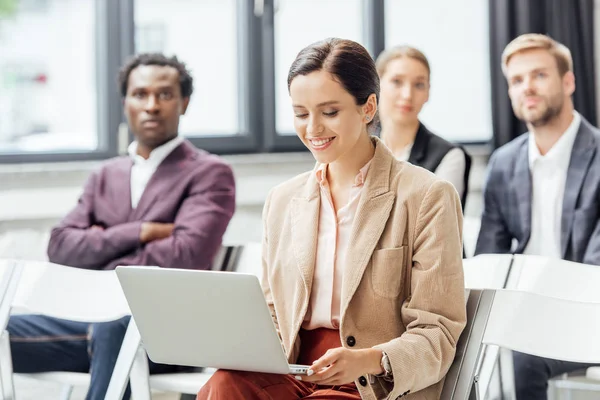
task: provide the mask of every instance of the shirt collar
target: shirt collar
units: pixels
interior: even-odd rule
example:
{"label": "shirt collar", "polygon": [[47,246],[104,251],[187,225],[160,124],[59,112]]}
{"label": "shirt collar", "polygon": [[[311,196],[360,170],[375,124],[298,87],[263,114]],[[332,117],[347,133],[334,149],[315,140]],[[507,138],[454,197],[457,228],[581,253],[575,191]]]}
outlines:
{"label": "shirt collar", "polygon": [[[355,183],[354,181],[353,187],[359,187],[363,186],[366,179],[367,175],[372,159],[371,159],[361,168],[355,178]],[[327,186],[328,183],[327,178],[327,170],[328,164],[320,164],[316,171],[316,177],[318,182],[320,186]]]}
{"label": "shirt collar", "polygon": [[176,137],[167,142],[151,151],[149,156],[147,160],[137,154],[138,141],[135,141],[130,144],[128,148],[128,153],[130,157],[131,157],[135,164],[144,163],[151,163],[157,166],[177,147],[182,143],[183,143],[184,139],[182,136],[176,136]]}
{"label": "shirt collar", "polygon": [[550,149],[544,156],[542,156],[536,144],[534,134],[529,133],[529,165],[530,169],[534,167],[535,162],[540,159],[559,161],[565,163],[567,167],[570,160],[570,156],[572,149],[581,121],[581,115],[575,111],[573,113],[573,119],[571,123],[555,144]]}

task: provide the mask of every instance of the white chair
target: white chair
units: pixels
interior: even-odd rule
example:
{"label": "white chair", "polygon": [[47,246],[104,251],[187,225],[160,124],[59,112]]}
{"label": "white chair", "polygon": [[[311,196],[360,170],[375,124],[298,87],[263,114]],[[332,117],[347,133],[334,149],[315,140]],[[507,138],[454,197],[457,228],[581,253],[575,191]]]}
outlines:
{"label": "white chair", "polygon": [[260,278],[262,271],[262,247],[261,243],[253,242],[244,245],[243,249],[240,253],[238,258],[236,261],[236,265],[234,271],[240,273],[244,273],[253,274]]}
{"label": "white chair", "polygon": [[[115,371],[122,369],[130,371],[130,376],[132,396],[137,400],[149,400],[151,390],[166,392],[172,392],[191,395],[196,395],[201,388],[211,377],[215,370],[211,368],[207,368],[199,372],[189,372],[156,374],[150,375],[147,360],[147,355],[141,344],[140,334],[132,318],[128,327],[118,359]],[[260,274],[262,266],[261,255],[261,243],[250,243],[243,246],[228,246],[220,259],[222,266],[214,268],[224,271],[230,271]],[[118,376],[113,375],[106,396],[121,396],[126,386],[126,380],[122,380],[125,375],[117,372]]]}
{"label": "white chair", "polygon": [[[506,287],[510,289],[529,292],[563,299],[576,301],[600,303],[600,266],[584,264],[538,256],[526,255],[515,255],[510,277]],[[600,392],[600,380],[593,378],[595,369],[591,368],[589,373],[573,374],[565,374],[549,380],[549,390],[551,399],[558,397],[557,390],[582,390]]]}
{"label": "white chair", "polygon": [[[499,285],[506,267],[488,262],[489,256],[493,259],[499,255],[481,255],[465,261],[465,282],[467,287],[472,288],[494,289],[503,288],[533,293],[567,300],[589,302],[600,302],[600,292],[596,289],[600,284],[600,267],[540,256],[526,255],[505,255],[512,258],[504,285]],[[478,383],[480,392],[484,395],[488,393],[484,389],[493,381],[485,379],[491,373],[496,374],[495,366],[501,369],[501,378],[512,376],[512,356],[506,351],[500,351],[496,346],[487,346],[486,355],[482,361],[482,372]],[[556,389],[600,390],[600,384],[588,379],[584,376],[576,376],[568,377],[564,375],[550,381],[549,397],[556,397]],[[503,381],[503,390],[509,393],[514,389]],[[493,265],[491,274],[488,270],[482,273],[489,265]],[[499,360],[498,365],[494,359]]]}
{"label": "white chair", "polygon": [[[16,268],[16,264],[15,260],[0,260],[0,319],[1,317],[0,324],[5,325],[8,318],[9,308],[8,302],[4,300],[14,276]],[[7,366],[5,358],[0,357],[0,394],[2,395],[2,399],[8,399],[12,394],[12,374],[6,372],[11,369],[9,363]],[[0,337],[0,355],[6,352],[10,352],[10,348],[1,347],[6,345],[6,343],[2,341]]]}
{"label": "white chair", "polygon": [[[16,261],[16,270],[0,308],[0,322],[4,324],[2,328],[1,347],[2,351],[0,355],[3,376],[12,376],[12,367],[9,338],[5,328],[11,313],[18,312],[25,312],[84,322],[103,322],[115,320],[130,314],[128,306],[114,271],[96,271],[73,268],[40,261]],[[32,379],[55,382],[64,385],[63,398],[69,399],[73,386],[89,386],[89,373],[56,372],[19,375]],[[11,379],[8,385],[3,385],[5,399],[14,399],[14,386]]]}
{"label": "white chair", "polygon": [[[466,289],[501,289],[506,286],[513,261],[513,254],[482,254],[474,257],[463,259],[463,266],[465,285]],[[486,346],[480,358],[480,365],[477,378],[478,392],[485,396],[492,397],[500,397],[503,390],[502,380],[503,372],[503,365],[500,359],[501,355],[500,350],[497,346]]]}
{"label": "white chair", "polygon": [[[579,302],[544,296],[533,293],[508,290],[472,291],[478,295],[476,313],[470,329],[465,330],[467,343],[462,353],[456,355],[462,357],[454,362],[446,379],[452,379],[453,396],[449,397],[445,384],[442,399],[465,400],[473,398],[482,399],[486,397],[479,390],[477,383],[481,365],[480,360],[485,346],[495,346],[543,357],[588,363],[600,363],[600,346],[588,346],[600,337],[600,319],[588,318],[594,315],[600,315],[600,303]],[[586,320],[586,329],[574,330],[570,327],[578,325],[581,320]],[[556,313],[561,314],[561,324],[556,324]]]}
{"label": "white chair", "polygon": [[[480,356],[480,346],[476,339],[480,337],[488,318],[489,308],[485,306],[486,299],[482,290],[470,290],[465,290],[466,312],[467,319],[465,327],[457,343],[455,357],[451,366],[445,378],[440,400],[468,400],[474,386],[479,378],[475,375],[475,367]],[[490,293],[487,293],[487,302],[490,303]]]}
{"label": "white chair", "polygon": [[463,269],[466,289],[500,289],[505,287],[513,260],[513,254],[483,254],[468,258],[463,260]]}
{"label": "white chair", "polygon": [[579,263],[563,260],[531,255],[514,255],[514,260],[506,287],[508,289],[529,292],[562,299],[586,302],[600,302],[600,266]]}

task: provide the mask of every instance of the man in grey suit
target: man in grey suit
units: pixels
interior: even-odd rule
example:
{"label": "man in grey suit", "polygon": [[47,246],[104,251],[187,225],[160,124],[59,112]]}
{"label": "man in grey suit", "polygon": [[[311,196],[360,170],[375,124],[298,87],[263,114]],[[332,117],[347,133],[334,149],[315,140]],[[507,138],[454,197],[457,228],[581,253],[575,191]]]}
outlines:
{"label": "man in grey suit", "polygon": [[[490,253],[512,253],[541,255],[590,264],[600,264],[600,234],[599,211],[600,181],[600,132],[575,111],[571,96],[576,88],[570,50],[546,35],[524,34],[507,45],[502,56],[503,71],[508,82],[509,94],[515,115],[527,124],[529,131],[494,152],[489,162],[489,169],[484,191],[484,209],[475,254]],[[587,367],[588,365],[541,358],[515,352],[514,359],[517,400],[546,399],[547,381],[553,376]]]}

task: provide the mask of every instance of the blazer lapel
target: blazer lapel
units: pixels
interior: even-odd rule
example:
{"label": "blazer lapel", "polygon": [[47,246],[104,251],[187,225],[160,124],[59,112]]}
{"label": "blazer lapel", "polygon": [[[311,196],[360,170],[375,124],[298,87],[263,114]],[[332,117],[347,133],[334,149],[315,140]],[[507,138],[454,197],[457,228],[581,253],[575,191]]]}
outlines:
{"label": "blazer lapel", "polygon": [[342,281],[341,300],[341,307],[340,311],[342,318],[349,303],[359,285],[368,263],[385,227],[395,200],[395,193],[391,192],[389,187],[390,181],[390,172],[393,160],[393,156],[381,141],[376,140],[376,148],[374,157],[368,173],[359,203],[350,235],[350,243],[345,266],[338,266],[344,268]]}
{"label": "blazer lapel", "polygon": [[579,194],[588,169],[595,152],[596,145],[594,143],[594,139],[587,122],[582,118],[581,123],[576,137],[572,149],[569,167],[567,173],[562,207],[561,228],[561,246],[562,256],[565,257],[571,232],[573,227],[573,216]]}
{"label": "blazer lapel", "polygon": [[531,229],[531,212],[532,188],[531,175],[529,165],[529,147],[528,140],[525,140],[520,150],[520,152],[516,160],[515,171],[511,186],[511,192],[515,195],[518,207],[523,236],[519,242],[519,249],[523,250],[530,237]]}
{"label": "blazer lapel", "polygon": [[319,185],[315,176],[315,170],[308,179],[303,196],[292,198],[291,207],[291,231],[293,251],[297,266],[300,272],[305,285],[306,293],[306,299],[311,292],[316,260],[316,254],[318,234],[318,226],[320,207],[320,198]]}
{"label": "blazer lapel", "polygon": [[119,221],[128,220],[132,212],[131,197],[131,170],[134,162],[128,157],[123,159],[123,162],[116,167],[114,181],[119,183],[118,186],[119,190],[114,194],[116,198],[113,204],[123,204],[123,207],[111,207],[115,212],[119,214]]}
{"label": "blazer lapel", "polygon": [[137,220],[141,219],[163,193],[171,186],[169,182],[177,176],[179,176],[179,171],[185,168],[188,157],[188,144],[184,142],[173,150],[162,162],[158,167],[148,182],[136,208],[132,213],[131,220]]}

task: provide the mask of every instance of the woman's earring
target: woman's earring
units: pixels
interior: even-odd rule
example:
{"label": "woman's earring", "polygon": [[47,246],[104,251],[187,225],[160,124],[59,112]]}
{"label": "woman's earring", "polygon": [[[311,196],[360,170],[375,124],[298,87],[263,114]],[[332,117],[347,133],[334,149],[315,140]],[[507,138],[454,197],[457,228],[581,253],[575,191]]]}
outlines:
{"label": "woman's earring", "polygon": [[371,117],[367,115],[366,118],[366,120],[368,123],[371,119]]}

